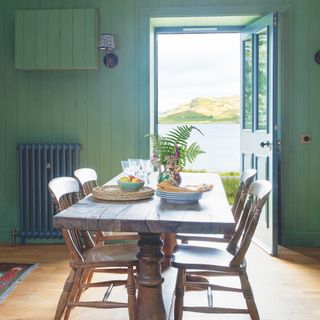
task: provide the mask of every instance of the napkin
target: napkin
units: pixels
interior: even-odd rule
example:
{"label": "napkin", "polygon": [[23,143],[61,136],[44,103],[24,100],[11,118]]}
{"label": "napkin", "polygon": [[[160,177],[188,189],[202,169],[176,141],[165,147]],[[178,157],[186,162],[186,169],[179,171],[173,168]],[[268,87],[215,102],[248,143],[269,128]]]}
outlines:
{"label": "napkin", "polygon": [[209,191],[213,189],[213,185],[211,184],[203,184],[205,183],[198,185],[191,185],[180,187],[182,186],[177,186],[166,180],[158,184],[158,189],[162,191],[173,192],[204,192]]}

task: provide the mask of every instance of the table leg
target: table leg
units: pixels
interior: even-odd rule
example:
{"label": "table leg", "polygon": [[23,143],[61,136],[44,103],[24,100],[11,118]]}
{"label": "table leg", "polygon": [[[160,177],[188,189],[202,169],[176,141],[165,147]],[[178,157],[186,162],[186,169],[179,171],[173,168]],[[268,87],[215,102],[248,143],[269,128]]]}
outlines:
{"label": "table leg", "polygon": [[135,316],[135,320],[166,320],[166,314],[162,294],[162,284],[164,280],[160,271],[160,265],[163,255],[161,249],[163,244],[160,233],[139,233],[140,239],[138,243],[140,250],[137,256],[140,262],[140,270],[138,279],[139,287],[138,289],[137,304]]}

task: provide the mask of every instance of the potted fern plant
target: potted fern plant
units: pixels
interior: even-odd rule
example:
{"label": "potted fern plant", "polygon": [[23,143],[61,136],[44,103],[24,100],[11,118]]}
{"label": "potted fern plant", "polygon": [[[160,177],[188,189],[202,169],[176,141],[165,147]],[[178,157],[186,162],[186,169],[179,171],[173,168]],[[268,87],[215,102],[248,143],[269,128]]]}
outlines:
{"label": "potted fern plant", "polygon": [[188,140],[190,137],[193,130],[197,131],[203,135],[203,133],[196,127],[192,125],[181,125],[173,129],[167,134],[163,136],[157,135],[159,134],[150,135],[152,142],[153,151],[151,160],[154,166],[158,168],[159,172],[158,183],[164,180],[168,180],[173,183],[179,185],[181,181],[180,171],[184,168],[187,162],[192,163],[198,155],[204,153],[201,149],[198,143],[195,142],[188,145]]}

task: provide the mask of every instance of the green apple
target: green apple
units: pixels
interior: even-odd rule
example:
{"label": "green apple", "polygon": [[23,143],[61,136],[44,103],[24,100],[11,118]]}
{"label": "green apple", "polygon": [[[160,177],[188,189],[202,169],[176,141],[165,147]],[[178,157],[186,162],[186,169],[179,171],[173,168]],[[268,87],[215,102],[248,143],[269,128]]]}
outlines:
{"label": "green apple", "polygon": [[130,182],[130,178],[125,176],[126,177],[122,177],[118,180],[121,182]]}

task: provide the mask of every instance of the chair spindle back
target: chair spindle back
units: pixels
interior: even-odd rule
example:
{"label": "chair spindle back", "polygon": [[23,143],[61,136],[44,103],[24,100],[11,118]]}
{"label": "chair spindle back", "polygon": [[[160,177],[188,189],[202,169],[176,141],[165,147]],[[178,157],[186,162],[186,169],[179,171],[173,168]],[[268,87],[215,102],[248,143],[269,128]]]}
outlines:
{"label": "chair spindle back", "polygon": [[74,175],[75,177],[78,181],[79,182],[82,194],[85,196],[89,195],[92,191],[93,188],[97,186],[97,175],[96,171],[90,168],[82,168],[74,171]]}
{"label": "chair spindle back", "polygon": [[261,212],[267,200],[272,189],[272,185],[269,181],[263,180],[257,180],[251,184],[248,193],[249,196],[241,215],[238,224],[236,231],[234,235],[227,246],[227,250],[233,254],[234,256],[230,263],[231,266],[239,266],[243,261],[246,253],[249,247],[257,226]]}
{"label": "chair spindle back", "polygon": [[[80,200],[80,190],[78,182],[76,179],[69,177],[58,177],[50,181],[48,185],[49,191],[51,195],[56,208],[56,211],[59,212],[66,209],[76,202]],[[94,243],[89,232],[62,228],[61,231],[70,255],[73,260],[83,261],[82,253],[86,248],[90,248],[94,247]]]}
{"label": "chair spindle back", "polygon": [[257,173],[258,172],[254,169],[247,169],[241,174],[239,187],[237,191],[233,205],[231,210],[232,210],[233,215],[236,222],[238,222],[239,219],[244,206],[245,202],[248,192],[250,186],[254,180]]}

